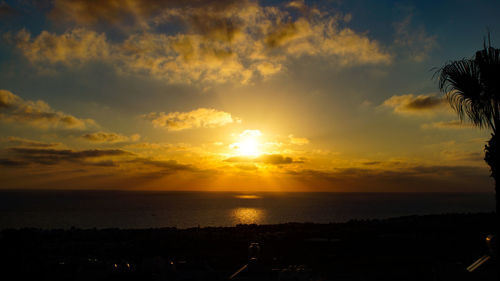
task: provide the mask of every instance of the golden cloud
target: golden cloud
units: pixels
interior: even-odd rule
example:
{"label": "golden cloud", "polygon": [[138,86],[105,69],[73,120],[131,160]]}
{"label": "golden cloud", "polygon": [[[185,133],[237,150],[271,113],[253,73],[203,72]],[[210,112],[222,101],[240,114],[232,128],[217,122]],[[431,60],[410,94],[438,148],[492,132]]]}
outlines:
{"label": "golden cloud", "polygon": [[[108,41],[105,34],[79,27],[59,35],[44,31],[32,39],[30,32],[22,30],[15,36],[17,46],[32,63],[62,63],[67,65],[95,60],[103,60],[113,65],[120,73],[148,75],[174,83],[208,82],[213,83],[238,82],[244,84],[259,78],[270,77],[285,70],[289,59],[305,56],[319,56],[339,65],[376,64],[391,64],[392,56],[384,50],[377,41],[369,39],[366,35],[340,26],[345,17],[337,14],[329,15],[314,9],[308,9],[298,0],[287,6],[262,6],[254,1],[154,1],[150,0],[102,1],[96,2],[59,0],[54,2],[53,16],[58,17],[64,16],[77,23],[118,23],[133,19],[147,27],[131,33],[125,40],[118,42]],[[154,28],[166,23],[177,26],[176,33],[164,33]],[[292,16],[290,9],[296,10],[300,5],[302,12],[297,16]]]}
{"label": "golden cloud", "polygon": [[7,90],[0,90],[0,120],[2,121],[26,124],[40,128],[52,128],[75,129],[84,129],[96,125],[95,121],[91,119],[81,119],[52,109],[48,104],[41,100],[35,101],[25,100]]}
{"label": "golden cloud", "polygon": [[304,0],[292,0],[294,1],[290,1],[287,5],[288,7],[292,7],[297,9],[302,10],[306,8],[306,6],[304,2]]}
{"label": "golden cloud", "polygon": [[212,128],[224,126],[236,122],[240,122],[240,120],[231,116],[231,114],[226,112],[208,108],[200,108],[187,112],[171,112],[167,114],[164,112],[157,113],[153,112],[143,116],[146,120],[151,120],[155,127],[162,127],[172,131],[176,131],[194,128],[198,128],[202,127],[207,128]]}
{"label": "golden cloud", "polygon": [[405,94],[407,95],[393,96],[388,99],[384,101],[382,105],[388,107],[393,108],[394,112],[401,114],[423,114],[436,112],[438,110],[442,110],[446,108],[446,105],[445,101],[442,97],[438,97],[434,95],[421,95]]}
{"label": "golden cloud", "polygon": [[304,145],[309,143],[309,139],[306,138],[294,137],[291,133],[288,137],[291,144],[300,145]]}
{"label": "golden cloud", "polygon": [[110,47],[106,40],[105,34],[99,34],[95,32],[84,29],[78,28],[59,35],[54,34],[43,30],[37,37],[32,39],[30,33],[23,29],[16,34],[14,39],[17,47],[22,51],[26,58],[32,62],[47,62],[52,64],[56,63],[60,63],[68,65],[75,63],[79,63],[86,62],[90,60],[104,59],[108,57],[110,51]]}
{"label": "golden cloud", "polygon": [[129,137],[130,136],[125,136],[120,134],[109,132],[111,133],[105,132],[93,132],[95,133],[90,133],[82,135],[81,138],[91,142],[106,143],[116,143],[121,142],[136,141],[140,139],[140,135],[136,134],[133,135]]}

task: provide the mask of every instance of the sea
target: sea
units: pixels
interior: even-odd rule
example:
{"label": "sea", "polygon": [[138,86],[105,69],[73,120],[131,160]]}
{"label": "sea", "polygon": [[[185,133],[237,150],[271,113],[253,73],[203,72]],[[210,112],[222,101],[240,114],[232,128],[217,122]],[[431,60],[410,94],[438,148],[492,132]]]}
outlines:
{"label": "sea", "polygon": [[268,192],[250,193],[222,192],[169,192],[147,191],[75,191],[47,190],[43,191],[23,190],[2,190],[0,194],[0,229],[16,228],[66,229],[73,228],[124,228],[129,229],[171,227],[183,228],[217,226],[234,226],[240,224],[276,224],[292,222],[304,222],[321,223],[344,222],[351,220],[378,219],[413,215],[494,212],[495,207],[494,193],[296,193],[272,193]]}

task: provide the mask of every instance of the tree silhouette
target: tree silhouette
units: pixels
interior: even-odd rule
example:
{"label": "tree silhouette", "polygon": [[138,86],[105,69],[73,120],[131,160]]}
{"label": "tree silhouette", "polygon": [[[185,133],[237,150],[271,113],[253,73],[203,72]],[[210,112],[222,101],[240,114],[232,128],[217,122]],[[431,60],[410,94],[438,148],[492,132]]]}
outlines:
{"label": "tree silhouette", "polygon": [[[495,182],[496,212],[496,228],[497,242],[500,231],[500,141],[499,137],[500,129],[500,49],[492,48],[489,33],[488,35],[488,44],[484,40],[484,46],[482,50],[477,51],[473,57],[454,61],[447,63],[436,71],[435,76],[438,80],[440,91],[446,94],[445,96],[462,121],[467,120],[477,127],[491,130],[491,138],[485,146],[485,157],[484,159],[490,168],[491,174]],[[500,259],[498,245],[496,251],[497,260],[497,264]]]}

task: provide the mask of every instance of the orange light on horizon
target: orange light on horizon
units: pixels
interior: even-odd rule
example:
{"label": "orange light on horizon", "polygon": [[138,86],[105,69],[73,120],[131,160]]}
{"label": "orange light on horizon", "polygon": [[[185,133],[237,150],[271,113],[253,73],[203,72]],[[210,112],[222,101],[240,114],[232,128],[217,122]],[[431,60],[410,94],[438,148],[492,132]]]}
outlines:
{"label": "orange light on horizon", "polygon": [[242,199],[260,199],[261,197],[257,195],[236,195],[235,198]]}

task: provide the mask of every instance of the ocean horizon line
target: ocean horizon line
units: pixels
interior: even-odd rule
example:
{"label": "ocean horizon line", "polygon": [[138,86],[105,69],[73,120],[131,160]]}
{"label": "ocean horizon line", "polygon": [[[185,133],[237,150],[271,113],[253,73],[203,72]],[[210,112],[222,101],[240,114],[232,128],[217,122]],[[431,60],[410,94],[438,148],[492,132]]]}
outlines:
{"label": "ocean horizon line", "polygon": [[162,193],[166,192],[177,193],[232,193],[239,194],[262,193],[274,194],[287,193],[309,193],[313,194],[324,193],[349,194],[489,194],[493,195],[496,193],[493,191],[313,191],[300,191],[292,190],[288,191],[252,190],[200,190],[196,189],[182,190],[171,190],[143,189],[140,190],[136,189],[74,189],[58,188],[50,189],[42,188],[44,189],[28,188],[8,188],[6,189],[0,189],[0,192],[15,191],[26,191],[33,192],[31,191],[50,192],[58,191],[71,192],[73,191],[78,192],[149,192],[153,193],[158,192]]}

